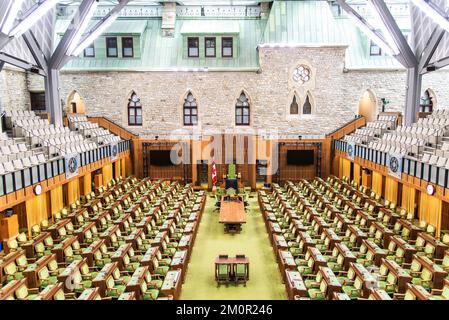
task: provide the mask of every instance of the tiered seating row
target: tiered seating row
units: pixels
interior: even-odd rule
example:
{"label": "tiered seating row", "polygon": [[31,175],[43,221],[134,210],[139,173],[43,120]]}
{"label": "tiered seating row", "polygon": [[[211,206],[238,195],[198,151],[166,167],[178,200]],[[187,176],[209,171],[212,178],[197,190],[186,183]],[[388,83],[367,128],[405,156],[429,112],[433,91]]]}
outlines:
{"label": "tiered seating row", "polygon": [[108,130],[101,128],[98,124],[89,122],[86,115],[69,115],[68,117],[70,129],[79,132],[87,139],[91,139],[100,145],[112,143],[120,141],[120,137],[113,134]]}
{"label": "tiered seating row", "polygon": [[[12,162],[0,163],[0,196],[11,193],[52,178],[65,173],[64,158],[57,158],[50,160],[46,160],[43,154],[33,155],[33,156]],[[112,145],[106,145],[95,149],[79,153],[80,157],[80,168],[86,165],[112,156]],[[118,144],[118,154],[130,149],[130,141],[120,141]]]}
{"label": "tiered seating row", "polygon": [[137,300],[178,299],[199,223],[204,209],[205,199],[205,192],[194,192],[190,185],[183,186],[177,182],[144,180],[139,181],[134,177],[116,182],[112,181],[108,189],[102,187],[55,215],[52,225],[45,221],[38,225],[32,227],[32,236],[29,240],[25,234],[21,234],[15,239],[9,241],[7,245],[9,253],[0,259],[0,300],[23,299],[53,300],[70,299],[87,300],[104,299]]}
{"label": "tiered seating row", "polygon": [[290,299],[377,299],[387,300],[394,299],[449,299],[449,252],[447,244],[438,241],[432,235],[435,230],[431,228],[424,230],[414,225],[404,210],[398,212],[394,204],[382,202],[379,197],[365,187],[358,188],[335,177],[329,177],[326,182],[317,177],[311,184],[304,180],[296,185],[289,181],[283,188],[275,184],[272,189],[259,191],[259,202],[286,287]]}

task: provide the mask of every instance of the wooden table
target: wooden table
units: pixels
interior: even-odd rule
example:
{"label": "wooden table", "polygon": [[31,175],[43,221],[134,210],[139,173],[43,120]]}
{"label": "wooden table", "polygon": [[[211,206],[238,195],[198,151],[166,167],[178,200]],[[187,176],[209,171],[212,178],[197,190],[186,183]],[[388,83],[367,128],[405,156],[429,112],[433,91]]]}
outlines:
{"label": "wooden table", "polygon": [[218,271],[219,265],[229,265],[230,267],[230,276],[229,274],[230,281],[234,281],[235,277],[234,271],[234,265],[239,264],[245,264],[246,266],[246,281],[250,280],[249,279],[249,258],[247,257],[220,257],[220,256],[216,258],[215,263],[215,278],[218,282]]}
{"label": "wooden table", "polygon": [[223,196],[221,202],[220,211],[219,222],[225,224],[225,233],[232,232],[241,232],[241,224],[246,223],[245,211],[244,204],[242,198],[237,196],[238,197],[225,197],[229,200],[225,200]]}

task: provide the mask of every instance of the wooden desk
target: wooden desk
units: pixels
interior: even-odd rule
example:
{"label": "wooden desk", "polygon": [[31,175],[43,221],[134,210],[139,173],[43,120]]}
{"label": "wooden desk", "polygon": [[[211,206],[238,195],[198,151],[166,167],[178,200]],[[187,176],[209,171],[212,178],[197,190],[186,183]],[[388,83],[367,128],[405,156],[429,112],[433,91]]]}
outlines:
{"label": "wooden desk", "polygon": [[54,245],[52,235],[48,232],[44,232],[39,235],[33,239],[23,244],[22,247],[25,250],[27,258],[35,258],[38,253],[43,254],[45,250],[51,249]]}
{"label": "wooden desk", "polygon": [[374,300],[393,300],[385,290],[376,288],[372,288],[369,292],[369,298],[367,299]]}
{"label": "wooden desk", "polygon": [[[73,255],[81,253],[80,245],[77,237],[75,236],[70,236],[58,244],[52,249],[52,253],[56,254],[57,259],[58,263],[64,263],[66,260],[68,254],[70,259]],[[70,258],[70,251],[73,254]]]}
{"label": "wooden desk", "polygon": [[[82,271],[87,271],[88,274],[90,272],[89,271],[86,258],[81,259],[83,260],[76,260],[74,261],[68,266],[57,276],[58,282],[62,283],[64,286],[64,291],[67,292],[72,292],[75,288],[76,283],[74,283],[74,277],[77,272],[80,272],[82,276],[83,275],[84,275]],[[87,270],[85,270],[86,268],[87,266]]]}
{"label": "wooden desk", "polygon": [[47,232],[50,232],[53,239],[57,239],[66,237],[68,233],[69,235],[70,233],[71,235],[74,230],[74,228],[73,224],[70,219],[63,219],[50,226],[47,230]]}
{"label": "wooden desk", "polygon": [[182,282],[184,282],[186,272],[187,272],[188,251],[186,250],[180,250],[182,251],[177,251],[174,255],[171,262],[170,267],[171,270],[181,270],[182,275],[181,273]]}
{"label": "wooden desk", "polygon": [[136,296],[135,292],[125,292],[121,294],[118,298],[118,300],[122,300],[127,301],[132,300],[136,300]]}
{"label": "wooden desk", "polygon": [[288,296],[290,300],[294,300],[295,295],[296,296],[303,297],[308,297],[307,289],[299,272],[297,271],[290,270],[286,270],[285,272],[286,286]]}
{"label": "wooden desk", "polygon": [[341,292],[342,287],[338,279],[335,275],[330,268],[323,266],[319,266],[318,272],[321,273],[322,277],[322,281],[326,281],[326,290],[325,294],[327,298],[327,299],[331,300],[333,297],[333,293],[336,292]]}
{"label": "wooden desk", "polygon": [[289,270],[295,271],[297,268],[294,258],[290,251],[280,250],[279,249],[277,257],[278,255],[278,257],[281,274],[283,275],[283,280],[286,284],[286,277],[285,279],[286,271]]}
{"label": "wooden desk", "polygon": [[[36,300],[62,300],[61,298],[65,299],[65,297],[63,289],[63,284],[61,283],[56,283],[58,284],[53,284],[48,286],[42,291],[41,291],[35,299]],[[54,298],[57,297],[56,299]]]}
{"label": "wooden desk", "polygon": [[87,263],[89,267],[94,267],[96,260],[100,261],[103,257],[103,252],[107,252],[107,247],[105,241],[106,240],[101,239],[95,241],[89,245],[90,246],[86,248],[81,252],[81,256],[86,259]]}
{"label": "wooden desk", "polygon": [[77,300],[101,300],[100,292],[100,288],[96,287],[92,287],[94,288],[89,288],[83,291],[79,297],[78,296]]}
{"label": "wooden desk", "polygon": [[109,227],[99,235],[100,239],[104,240],[106,245],[109,247],[113,247],[118,241],[121,236],[121,232],[118,225],[113,225]]}
{"label": "wooden desk", "polygon": [[92,281],[92,286],[100,288],[99,289],[99,293],[101,297],[105,297],[107,293],[108,288],[107,287],[107,282],[110,277],[114,278],[114,283],[116,279],[120,278],[120,271],[118,267],[118,263],[116,262],[112,262],[106,264]]}
{"label": "wooden desk", "polygon": [[143,266],[145,267],[138,267],[133,274],[131,278],[126,285],[126,287],[125,291],[128,292],[132,292],[134,293],[137,300],[142,300],[143,298],[144,293],[142,291],[141,284],[146,281],[146,276],[149,271],[148,266]]}
{"label": "wooden desk", "polygon": [[[448,274],[448,272],[444,271],[442,267],[432,261],[432,260],[425,256],[417,255],[413,255],[413,262],[421,264],[421,270],[419,276],[424,272],[424,270],[432,275],[430,280],[432,284],[430,285],[434,289],[443,289],[444,285],[444,281]],[[412,277],[414,272],[411,272]]]}
{"label": "wooden desk", "polygon": [[29,288],[39,288],[40,276],[40,272],[48,273],[51,275],[56,273],[57,276],[58,271],[58,267],[55,254],[50,254],[52,255],[45,256],[38,260],[36,263],[29,265],[27,269],[23,273],[27,280],[27,284]]}
{"label": "wooden desk", "polygon": [[5,269],[14,268],[14,264],[19,271],[25,269],[28,263],[24,250],[20,250],[12,252],[11,252],[2,259],[0,261],[0,285],[4,285],[3,284],[7,276],[7,271],[6,273]]}
{"label": "wooden desk", "polygon": [[412,278],[408,272],[402,268],[394,261],[383,258],[382,261],[381,266],[381,270],[384,268],[388,269],[386,276],[388,277],[389,273],[393,274],[395,278],[395,284],[397,287],[397,292],[400,293],[405,293],[406,289],[406,284],[412,281]]}
{"label": "wooden desk", "polygon": [[373,275],[361,264],[353,262],[351,261],[347,276],[349,280],[358,281],[361,285],[361,297],[368,298],[370,293],[370,289],[376,287],[377,281]]}
{"label": "wooden desk", "polygon": [[379,267],[381,264],[381,260],[387,256],[387,255],[386,251],[378,246],[374,241],[366,239],[364,239],[360,248],[362,252],[365,248],[366,250],[366,254],[365,259],[374,261],[374,264]]}
{"label": "wooden desk", "polygon": [[430,293],[421,286],[412,284],[411,283],[407,283],[406,297],[411,295],[414,299],[415,300],[429,300],[432,296]]}
{"label": "wooden desk", "polygon": [[413,256],[416,252],[416,249],[411,245],[403,239],[396,236],[392,236],[391,238],[390,236],[390,242],[388,247],[389,253],[390,254],[396,255],[397,257],[401,257],[404,259],[403,262],[408,263],[412,262]]}
{"label": "wooden desk", "polygon": [[356,258],[352,252],[345,244],[341,243],[336,243],[334,248],[333,251],[333,257],[334,255],[334,251],[335,251],[337,262],[338,263],[342,266],[343,270],[348,270],[349,267],[351,262],[355,262]]}
{"label": "wooden desk", "polygon": [[181,270],[172,270],[167,273],[161,288],[161,294],[165,296],[173,296],[174,300],[178,300],[180,293],[182,283]]}
{"label": "wooden desk", "polygon": [[283,235],[275,234],[273,236],[273,243],[276,250],[288,250],[289,247],[288,246],[287,242],[284,237]]}
{"label": "wooden desk", "polygon": [[225,232],[231,232],[234,230],[239,233],[241,229],[241,224],[246,223],[245,210],[244,206],[244,202],[237,197],[230,197],[230,201],[225,201],[225,197],[222,197],[220,209],[220,213],[219,222],[225,225]]}
{"label": "wooden desk", "polygon": [[419,251],[420,249],[423,250],[426,254],[430,253],[427,251],[432,249],[434,258],[439,259],[443,259],[445,250],[449,249],[449,246],[440,241],[436,239],[430,235],[423,232],[420,232],[417,237],[415,244],[415,248]]}
{"label": "wooden desk", "polygon": [[18,289],[23,287],[27,287],[27,279],[24,279],[20,280],[13,280],[0,289],[0,300],[7,300],[12,298],[15,299],[15,293]]}

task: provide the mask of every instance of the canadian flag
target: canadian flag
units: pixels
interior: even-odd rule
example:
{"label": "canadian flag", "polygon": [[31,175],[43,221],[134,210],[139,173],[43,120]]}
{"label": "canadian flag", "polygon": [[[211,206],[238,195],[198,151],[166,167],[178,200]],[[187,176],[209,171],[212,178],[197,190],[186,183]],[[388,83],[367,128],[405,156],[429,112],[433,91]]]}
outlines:
{"label": "canadian flag", "polygon": [[213,183],[215,186],[218,180],[215,161],[213,158],[212,163],[212,177]]}

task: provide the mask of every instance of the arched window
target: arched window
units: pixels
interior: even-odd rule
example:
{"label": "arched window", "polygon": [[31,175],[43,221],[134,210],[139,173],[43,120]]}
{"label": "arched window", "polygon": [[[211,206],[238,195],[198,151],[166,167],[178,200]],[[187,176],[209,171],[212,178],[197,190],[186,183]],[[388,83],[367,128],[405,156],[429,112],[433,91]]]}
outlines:
{"label": "arched window", "polygon": [[297,115],[299,112],[299,108],[296,97],[297,96],[293,96],[293,100],[290,106],[290,114],[293,115]]}
{"label": "arched window", "polygon": [[245,94],[246,93],[242,92],[236,103],[236,125],[249,125],[250,123],[250,108],[248,99]]}
{"label": "arched window", "polygon": [[307,94],[306,99],[303,106],[303,112],[301,113],[306,114],[311,114],[312,112],[312,106],[309,99],[309,94],[308,96]]}
{"label": "arched window", "polygon": [[198,121],[198,113],[197,104],[196,100],[190,92],[189,92],[185,100],[183,108],[184,120],[184,125],[186,126],[190,126],[197,125]]}
{"label": "arched window", "polygon": [[140,100],[137,96],[136,93],[133,92],[130,99],[129,98],[128,109],[128,125],[133,126],[141,126],[142,124],[142,106]]}

